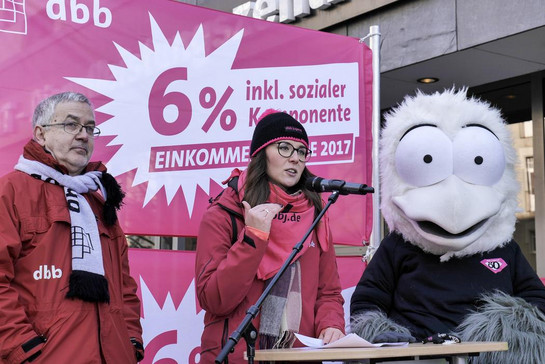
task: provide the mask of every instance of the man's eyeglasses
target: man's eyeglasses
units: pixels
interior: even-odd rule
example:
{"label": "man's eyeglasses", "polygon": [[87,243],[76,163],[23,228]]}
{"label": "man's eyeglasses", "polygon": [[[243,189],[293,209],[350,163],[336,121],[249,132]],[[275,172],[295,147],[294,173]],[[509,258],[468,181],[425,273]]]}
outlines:
{"label": "man's eyeglasses", "polygon": [[285,142],[276,142],[277,146],[278,152],[281,156],[285,158],[290,158],[296,150],[299,161],[304,162],[308,162],[311,156],[311,151],[304,147],[295,148],[294,146],[289,143]]}
{"label": "man's eyeglasses", "polygon": [[82,129],[85,129],[86,134],[91,138],[96,137],[100,135],[100,130],[98,127],[91,125],[83,125],[79,123],[73,122],[67,122],[65,123],[43,124],[42,123],[41,127],[58,126],[62,126],[65,132],[71,134],[76,135],[80,133]]}

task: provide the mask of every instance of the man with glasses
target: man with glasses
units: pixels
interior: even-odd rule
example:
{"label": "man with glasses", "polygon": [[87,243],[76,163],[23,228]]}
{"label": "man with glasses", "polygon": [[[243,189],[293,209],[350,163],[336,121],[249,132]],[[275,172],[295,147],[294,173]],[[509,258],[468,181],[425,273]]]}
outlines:
{"label": "man with glasses", "polygon": [[14,171],[0,179],[0,363],[135,363],[143,358],[142,333],[140,322],[140,302],[136,294],[137,285],[129,274],[128,249],[125,236],[117,220],[116,210],[120,208],[124,194],[119,185],[101,162],[89,162],[94,148],[94,142],[100,131],[96,124],[91,103],[83,94],[65,92],[48,97],[36,107],[32,121],[33,137],[25,146]]}

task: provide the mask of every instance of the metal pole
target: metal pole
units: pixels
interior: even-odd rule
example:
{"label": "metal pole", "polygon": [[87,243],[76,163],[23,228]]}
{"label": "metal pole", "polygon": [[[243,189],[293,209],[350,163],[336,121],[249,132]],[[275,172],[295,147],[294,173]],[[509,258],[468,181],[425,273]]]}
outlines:
{"label": "metal pole", "polygon": [[536,166],[534,174],[535,202],[535,223],[536,245],[536,271],[539,277],[545,277],[545,245],[544,241],[545,233],[545,227],[543,223],[545,220],[545,203],[544,199],[538,196],[545,196],[545,175],[543,169],[545,158],[544,142],[545,138],[544,110],[543,73],[536,73],[531,76],[531,97],[533,129],[534,165]]}
{"label": "metal pole", "polygon": [[380,102],[380,38],[381,36],[378,24],[370,27],[369,40],[369,46],[372,52],[372,68],[373,72],[372,95],[372,134],[373,138],[372,151],[372,185],[375,190],[373,197],[373,220],[372,231],[370,239],[370,244],[367,250],[366,257],[367,262],[371,259],[374,252],[378,247],[382,239],[382,233],[380,211],[380,192],[379,169],[379,142],[381,113]]}

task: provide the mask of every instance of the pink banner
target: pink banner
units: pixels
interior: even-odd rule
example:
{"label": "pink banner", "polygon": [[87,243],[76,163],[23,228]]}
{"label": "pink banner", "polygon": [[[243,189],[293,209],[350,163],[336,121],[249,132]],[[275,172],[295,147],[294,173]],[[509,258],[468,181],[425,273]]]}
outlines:
{"label": "pink banner", "polygon": [[[11,171],[31,133],[31,119],[34,107],[43,97],[65,90],[77,91],[88,95],[96,107],[97,124],[102,133],[95,143],[94,160],[102,160],[128,193],[120,218],[127,234],[153,235],[196,236],[200,220],[210,197],[218,194],[231,168],[247,166],[250,139],[259,115],[268,108],[286,110],[303,123],[309,135],[313,153],[308,168],[321,177],[371,184],[371,51],[357,39],[253,19],[166,0],[46,0],[42,1],[8,0],[0,3],[0,131],[0,175]],[[369,238],[372,218],[371,196],[342,196],[330,210],[335,243],[357,245]]]}
{"label": "pink banner", "polygon": [[[204,311],[199,306],[195,296],[194,279],[194,265],[195,253],[191,252],[139,249],[130,249],[129,253],[131,273],[139,285],[138,294],[142,301],[142,310],[141,319],[146,357],[142,363],[187,363],[191,364],[199,363],[200,339],[203,328]],[[348,323],[350,297],[363,271],[364,267],[360,257],[338,257],[337,261],[345,303],[345,319]],[[237,345],[246,345],[243,339]]]}

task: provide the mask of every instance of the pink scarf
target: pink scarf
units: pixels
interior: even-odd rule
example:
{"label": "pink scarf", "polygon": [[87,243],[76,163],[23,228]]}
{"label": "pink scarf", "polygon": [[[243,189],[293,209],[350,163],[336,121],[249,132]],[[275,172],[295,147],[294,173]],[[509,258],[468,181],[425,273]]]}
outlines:
{"label": "pink scarf", "polygon": [[[302,238],[314,220],[314,207],[302,192],[300,192],[290,195],[277,185],[270,183],[270,194],[267,202],[280,204],[284,206],[292,205],[288,212],[277,213],[272,222],[267,250],[259,266],[257,273],[258,278],[262,280],[266,280],[274,276],[288,257],[292,252],[294,247]],[[329,238],[329,228],[327,212],[321,220],[314,232],[310,234],[304,243],[302,250],[295,256],[294,262],[309,249],[320,247],[322,251],[326,251],[330,248],[328,244]],[[237,169],[234,169],[230,178],[239,175],[238,185],[240,201],[244,199],[244,187],[246,175],[246,171],[241,172]]]}

